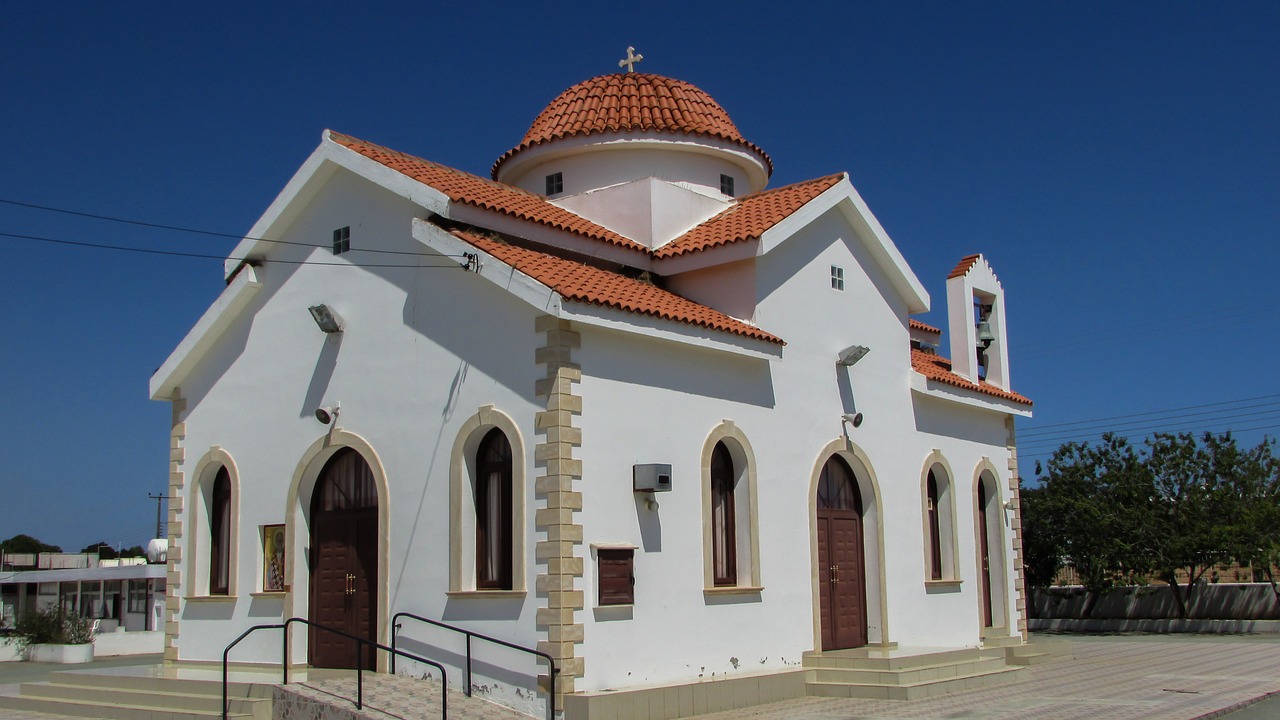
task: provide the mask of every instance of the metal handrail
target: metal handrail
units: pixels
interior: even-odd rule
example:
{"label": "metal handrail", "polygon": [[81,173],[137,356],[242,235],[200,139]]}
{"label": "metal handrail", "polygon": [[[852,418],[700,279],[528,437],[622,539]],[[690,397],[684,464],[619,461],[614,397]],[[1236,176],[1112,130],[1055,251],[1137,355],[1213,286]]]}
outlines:
{"label": "metal handrail", "polygon": [[[293,617],[280,624],[265,624],[251,627],[224,648],[222,663],[222,720],[228,720],[229,708],[228,688],[229,684],[228,659],[231,650],[249,635],[259,630],[276,629],[283,630],[282,674],[283,684],[288,684],[289,626],[294,623],[300,623],[313,628],[341,636],[354,641],[361,645],[371,645],[378,649],[391,653],[393,673],[395,658],[398,655],[433,666],[440,671],[442,695],[441,702],[442,720],[447,720],[447,698],[448,686],[446,670],[442,664],[358,636],[299,617]],[[356,709],[363,709],[363,670],[364,654],[362,650],[357,652],[357,688]]]}
{"label": "metal handrail", "polygon": [[[399,612],[392,617],[392,648],[397,647],[398,631],[402,626],[398,621],[402,618],[407,618],[466,635],[466,679],[463,693],[467,696],[471,696],[472,676],[472,664],[471,641],[473,637],[516,650],[534,655],[546,660],[550,669],[549,713],[551,720],[556,717],[556,679],[559,671],[552,657],[546,653],[468,630],[407,612]],[[395,653],[392,658],[391,673],[395,673]]]}

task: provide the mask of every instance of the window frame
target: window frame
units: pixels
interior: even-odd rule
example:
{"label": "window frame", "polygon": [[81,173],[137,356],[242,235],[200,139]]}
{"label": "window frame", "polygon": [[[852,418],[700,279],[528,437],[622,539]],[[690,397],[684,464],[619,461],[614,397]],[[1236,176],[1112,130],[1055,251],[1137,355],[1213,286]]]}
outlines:
{"label": "window frame", "polygon": [[[732,421],[726,420],[711,431],[704,442],[701,466],[701,482],[703,534],[703,581],[705,594],[757,594],[763,590],[761,580],[755,456],[748,438]],[[732,479],[732,518],[721,527],[716,519],[716,507],[712,471],[716,461],[717,448],[721,448],[731,461]],[[725,547],[732,550],[732,574],[720,572],[717,562],[718,537],[732,542]]]}
{"label": "window frame", "polygon": [[[613,607],[635,605],[635,574],[634,563],[635,547],[597,547],[596,551],[597,559],[597,607]],[[611,592],[606,598],[606,577],[612,580],[618,579],[614,576],[606,576],[605,570],[607,562],[625,568],[625,575],[627,582],[623,584],[626,592]]]}
{"label": "window frame", "polygon": [[731,197],[736,197],[735,192],[735,178],[730,175],[721,173],[720,178],[720,188],[721,194]]}
{"label": "window frame", "polygon": [[[529,571],[526,565],[525,509],[527,486],[527,452],[524,438],[517,423],[507,414],[491,405],[483,405],[458,427],[450,455],[449,480],[449,580],[447,596],[507,598],[521,596],[527,592]],[[512,576],[510,590],[481,589],[476,586],[475,526],[475,506],[476,459],[481,440],[494,428],[501,429],[511,447],[512,463],[511,501],[512,507]]]}
{"label": "window frame", "polygon": [[953,473],[950,466],[940,452],[936,450],[926,458],[921,473],[921,491],[923,574],[926,585],[938,587],[947,586],[958,586],[961,581],[956,514],[956,491]]}
{"label": "window frame", "polygon": [[563,171],[559,171],[550,173],[545,176],[545,195],[549,197],[563,193]]}
{"label": "window frame", "polygon": [[844,268],[842,266],[830,265],[830,273],[831,289],[843,292],[845,288]]}
{"label": "window frame", "polygon": [[350,251],[350,226],[344,226],[334,230],[332,240],[331,251],[333,255],[339,255]]}

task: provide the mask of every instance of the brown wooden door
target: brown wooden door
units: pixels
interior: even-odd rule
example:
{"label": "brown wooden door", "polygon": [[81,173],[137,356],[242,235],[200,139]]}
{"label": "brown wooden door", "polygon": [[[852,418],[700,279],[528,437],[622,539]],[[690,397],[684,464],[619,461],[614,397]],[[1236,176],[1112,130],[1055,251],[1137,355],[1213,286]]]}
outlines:
{"label": "brown wooden door", "polygon": [[[367,466],[355,451],[344,450],[333,458],[322,473],[312,503],[310,619],[315,623],[363,638],[377,641],[378,542],[376,496]],[[309,662],[313,667],[352,668],[357,666],[357,642],[332,633],[312,627],[309,633]],[[363,667],[373,669],[376,665],[376,648],[365,644]]]}
{"label": "brown wooden door", "polygon": [[852,472],[840,458],[832,457],[824,468],[819,483],[817,518],[818,566],[820,601],[820,625],[822,632],[822,650],[832,650],[867,645],[866,589],[862,521],[862,504]]}
{"label": "brown wooden door", "polygon": [[984,627],[993,627],[989,546],[988,541],[987,504],[987,496],[984,483],[980,480],[978,484],[978,540],[980,556],[981,599]]}

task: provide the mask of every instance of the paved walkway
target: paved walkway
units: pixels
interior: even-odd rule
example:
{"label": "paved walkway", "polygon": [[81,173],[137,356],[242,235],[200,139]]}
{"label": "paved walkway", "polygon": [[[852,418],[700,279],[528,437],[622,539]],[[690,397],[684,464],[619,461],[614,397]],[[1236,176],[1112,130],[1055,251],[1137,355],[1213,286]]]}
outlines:
{"label": "paved walkway", "polygon": [[[1187,720],[1216,717],[1262,720],[1280,719],[1280,696],[1232,714],[1227,713],[1280,690],[1280,636],[1095,636],[1072,638],[1074,656],[1031,667],[1025,680],[989,689],[959,692],[936,698],[906,701],[806,698],[733,711],[699,716],[697,720],[876,720],[892,718],[934,718],[987,720],[1037,718],[1044,720]],[[42,669],[28,663],[0,664],[0,686],[33,679]],[[451,692],[450,717],[459,720],[513,717],[491,705],[469,713],[461,702],[454,704]],[[419,703],[398,696],[390,717],[421,718],[429,700]],[[0,720],[60,720],[53,715],[0,710]]]}
{"label": "paved walkway", "polygon": [[885,718],[1016,719],[1031,717],[1056,720],[1190,720],[1207,716],[1214,717],[1280,690],[1280,636],[1207,637],[1203,636],[1071,637],[1074,656],[1032,666],[1027,679],[992,688],[958,692],[940,697],[906,701],[806,698],[733,711],[698,716],[697,720],[868,720]]}

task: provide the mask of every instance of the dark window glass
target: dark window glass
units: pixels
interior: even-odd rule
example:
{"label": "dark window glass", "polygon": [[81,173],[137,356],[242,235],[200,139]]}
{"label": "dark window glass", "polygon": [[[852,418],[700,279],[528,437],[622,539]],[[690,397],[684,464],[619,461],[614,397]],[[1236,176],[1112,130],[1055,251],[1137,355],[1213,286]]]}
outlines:
{"label": "dark window glass", "polygon": [[606,549],[602,548],[597,550],[598,556],[598,567],[599,605],[627,605],[634,604],[634,594],[633,549]]}
{"label": "dark window glass", "polygon": [[316,512],[365,510],[377,508],[377,493],[371,469],[358,452],[350,448],[343,448],[329,460],[321,474],[321,485],[313,497],[312,512]]}
{"label": "dark window glass", "polygon": [[862,510],[861,499],[851,470],[845,461],[837,456],[832,456],[824,466],[819,480],[818,497],[818,509],[849,510],[861,514]]}
{"label": "dark window glass", "polygon": [[229,591],[229,568],[231,540],[230,524],[231,516],[231,490],[229,474],[226,468],[222,468],[218,471],[213,485],[210,509],[210,548],[209,571],[209,595],[226,595]]}
{"label": "dark window glass", "polygon": [[942,564],[939,515],[939,495],[938,484],[934,472],[930,469],[927,479],[927,503],[931,573],[931,579],[936,580],[942,579]]}
{"label": "dark window glass", "polygon": [[477,472],[475,484],[477,589],[512,589],[512,455],[508,439],[500,430],[494,429],[487,434],[479,446],[476,464]]}
{"label": "dark window glass", "polygon": [[336,255],[344,253],[350,250],[350,227],[348,226],[333,230],[332,254]]}
{"label": "dark window glass", "polygon": [[545,181],[545,194],[549,196],[561,193],[563,190],[563,177],[561,172],[556,172],[546,176]]}
{"label": "dark window glass", "polygon": [[718,586],[731,586],[737,583],[736,535],[734,498],[735,474],[731,455],[723,443],[717,443],[713,451],[710,473],[711,490],[712,547],[714,584]]}
{"label": "dark window glass", "polygon": [[720,177],[720,186],[722,194],[727,195],[731,197],[735,195],[734,188],[734,177],[723,174]]}

